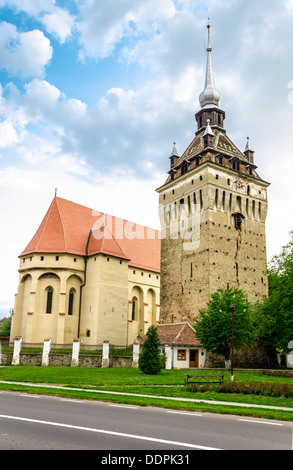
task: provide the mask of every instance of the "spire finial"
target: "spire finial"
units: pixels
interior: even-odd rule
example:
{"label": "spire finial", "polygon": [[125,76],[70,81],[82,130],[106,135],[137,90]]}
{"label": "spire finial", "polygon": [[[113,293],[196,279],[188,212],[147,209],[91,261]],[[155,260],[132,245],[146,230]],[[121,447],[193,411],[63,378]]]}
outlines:
{"label": "spire finial", "polygon": [[213,106],[219,107],[221,97],[219,92],[216,90],[215,85],[213,70],[212,59],[212,49],[210,35],[211,26],[209,21],[207,26],[208,32],[207,58],[206,71],[205,88],[203,92],[201,93],[199,98],[201,107],[203,108],[207,106]]}
{"label": "spire finial", "polygon": [[207,51],[211,50],[212,51],[211,43],[210,34],[211,25],[210,22],[210,18],[208,18],[208,22],[207,26],[208,32],[208,42]]}

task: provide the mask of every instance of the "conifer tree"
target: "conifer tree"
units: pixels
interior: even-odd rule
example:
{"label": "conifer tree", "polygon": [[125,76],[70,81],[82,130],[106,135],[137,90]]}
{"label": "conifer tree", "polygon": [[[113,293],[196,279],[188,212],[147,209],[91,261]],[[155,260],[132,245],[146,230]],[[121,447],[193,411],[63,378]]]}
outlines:
{"label": "conifer tree", "polygon": [[142,352],[139,358],[139,368],[143,373],[148,374],[154,375],[159,374],[162,368],[162,365],[160,357],[160,352],[159,348],[160,344],[157,329],[153,324],[148,330],[146,335],[147,337],[143,345]]}

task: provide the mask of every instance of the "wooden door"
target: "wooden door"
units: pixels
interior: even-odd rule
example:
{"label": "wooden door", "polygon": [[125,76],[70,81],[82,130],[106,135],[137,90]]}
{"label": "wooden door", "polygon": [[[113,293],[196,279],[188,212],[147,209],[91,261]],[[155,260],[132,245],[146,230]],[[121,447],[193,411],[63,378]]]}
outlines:
{"label": "wooden door", "polygon": [[197,350],[190,350],[189,353],[189,367],[192,368],[198,368],[199,362],[199,351]]}

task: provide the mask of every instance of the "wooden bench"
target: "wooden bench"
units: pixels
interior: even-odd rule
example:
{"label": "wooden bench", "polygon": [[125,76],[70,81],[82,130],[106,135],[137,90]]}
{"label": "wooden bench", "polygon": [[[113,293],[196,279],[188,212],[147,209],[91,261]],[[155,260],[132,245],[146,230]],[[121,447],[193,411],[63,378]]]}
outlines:
{"label": "wooden bench", "polygon": [[224,375],[220,376],[204,375],[206,376],[198,375],[187,375],[187,376],[185,380],[185,385],[192,384],[222,384],[224,379]]}

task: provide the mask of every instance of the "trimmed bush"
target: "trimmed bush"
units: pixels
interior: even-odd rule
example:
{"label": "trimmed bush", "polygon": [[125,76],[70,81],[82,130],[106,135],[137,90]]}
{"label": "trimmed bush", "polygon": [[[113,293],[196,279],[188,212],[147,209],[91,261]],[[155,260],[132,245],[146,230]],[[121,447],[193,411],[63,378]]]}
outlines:
{"label": "trimmed bush", "polygon": [[276,397],[280,397],[293,398],[293,385],[289,384],[281,384],[276,382],[270,383],[263,383],[251,382],[247,383],[243,381],[237,382],[229,382],[225,381],[221,384],[192,384],[188,386],[188,390],[195,392],[202,392],[215,391],[219,393],[228,393],[249,394],[267,396]]}

